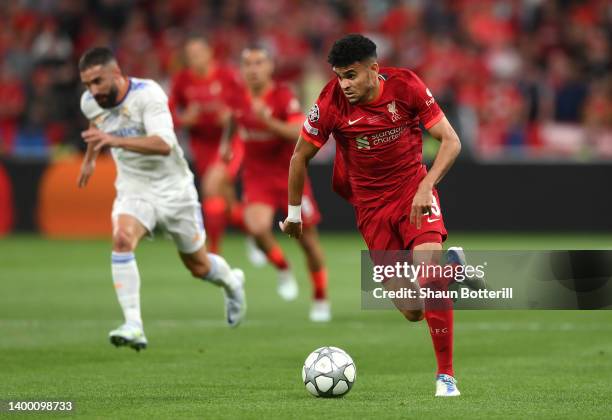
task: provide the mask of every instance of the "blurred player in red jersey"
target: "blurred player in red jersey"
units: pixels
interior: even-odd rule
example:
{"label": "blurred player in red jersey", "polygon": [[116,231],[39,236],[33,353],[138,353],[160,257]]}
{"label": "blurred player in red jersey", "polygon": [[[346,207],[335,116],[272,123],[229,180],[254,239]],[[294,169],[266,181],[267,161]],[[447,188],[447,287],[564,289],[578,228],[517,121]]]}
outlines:
{"label": "blurred player in red jersey", "polygon": [[[276,267],[279,275],[278,292],[286,301],[297,298],[297,284],[281,249],[273,234],[273,219],[276,211],[284,211],[287,207],[287,181],[290,161],[304,118],[299,102],[289,87],[272,81],[273,63],[268,51],[258,45],[243,50],[241,58],[241,70],[246,86],[243,97],[235,111],[239,134],[244,142],[245,150],[242,173],[245,222],[247,230],[254,238],[259,248],[266,254],[268,261]],[[313,302],[310,314],[311,321],[328,322],[331,317],[330,306],[326,296],[327,276],[316,226],[321,218],[308,180],[306,176],[301,209],[304,230],[299,242],[305,254],[313,288]]]}
{"label": "blurred player in red jersey", "polygon": [[[383,250],[413,250],[413,264],[439,264],[442,254],[442,243],[447,236],[435,186],[451,167],[461,148],[459,139],[429,90],[413,71],[396,68],[380,68],[376,60],[376,46],[370,39],[353,33],[335,42],[327,59],[337,76],[325,86],[305,121],[291,161],[289,176],[289,198],[288,217],[281,225],[281,230],[298,239],[303,231],[300,213],[301,199],[308,163],[332,133],[336,141],[336,156],[333,180],[334,189],[354,205],[359,229],[370,251]],[[409,321],[427,320],[437,361],[436,396],[460,396],[454,377],[452,361],[453,337],[453,322],[452,301],[448,300],[434,308],[429,301],[415,303],[411,309],[394,302]],[[432,136],[440,141],[439,151],[429,173],[422,163],[422,139],[419,124],[423,124]],[[418,278],[420,286],[447,289],[448,280],[433,278]],[[447,254],[448,262],[466,264],[461,248],[450,248]]]}
{"label": "blurred player in red jersey", "polygon": [[210,252],[219,253],[221,237],[229,220],[240,224],[243,218],[241,208],[236,199],[233,182],[239,170],[243,152],[241,142],[232,142],[232,149],[230,153],[219,150],[223,136],[230,136],[231,107],[232,99],[240,88],[237,72],[228,66],[222,65],[214,60],[212,51],[204,38],[194,37],[186,42],[184,50],[187,67],[176,75],[172,82],[169,103],[177,126],[184,128],[189,132],[191,150],[195,164],[196,175],[199,177]]}

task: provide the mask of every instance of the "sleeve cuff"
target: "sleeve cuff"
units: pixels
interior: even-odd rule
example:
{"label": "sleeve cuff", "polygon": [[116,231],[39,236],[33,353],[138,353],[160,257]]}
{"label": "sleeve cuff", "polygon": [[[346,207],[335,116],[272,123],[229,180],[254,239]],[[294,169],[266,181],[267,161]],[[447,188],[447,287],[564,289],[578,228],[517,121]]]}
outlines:
{"label": "sleeve cuff", "polygon": [[295,114],[288,116],[287,120],[285,120],[289,123],[303,123],[304,119],[305,121],[305,117],[304,115],[300,113],[301,114]]}
{"label": "sleeve cuff", "polygon": [[321,148],[324,144],[312,136],[303,129],[301,131],[301,137],[306,141],[312,144],[318,148]]}
{"label": "sleeve cuff", "polygon": [[430,128],[437,123],[444,117],[444,113],[442,112],[439,113],[439,114],[425,124],[424,125],[425,128],[428,129]]}

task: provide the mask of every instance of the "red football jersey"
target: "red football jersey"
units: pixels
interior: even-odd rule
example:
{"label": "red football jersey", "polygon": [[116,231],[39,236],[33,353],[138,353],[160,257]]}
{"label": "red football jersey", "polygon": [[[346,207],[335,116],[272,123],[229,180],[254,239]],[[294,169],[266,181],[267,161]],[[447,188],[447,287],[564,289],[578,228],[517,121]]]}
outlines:
{"label": "red football jersey", "polygon": [[[268,180],[270,175],[286,184],[291,156],[295,147],[295,143],[278,137],[266,128],[252,111],[252,99],[248,90],[244,88],[241,103],[236,109],[234,114],[238,124],[240,138],[244,141],[245,153],[243,164],[244,177],[264,177]],[[303,122],[305,118],[298,101],[291,89],[286,85],[274,83],[262,96],[262,100],[273,117],[286,122]]]}
{"label": "red football jersey", "polygon": [[422,138],[419,123],[429,128],[441,120],[444,115],[429,90],[414,72],[406,69],[392,68],[381,68],[379,76],[381,89],[378,97],[368,104],[351,105],[343,94],[337,78],[330,81],[324,88],[304,123],[301,133],[303,138],[318,147],[322,146],[332,133],[336,142],[336,157],[334,167],[333,184],[335,191],[356,206],[372,207],[394,199],[411,183],[420,182],[425,170],[422,161]]}
{"label": "red football jersey", "polygon": [[183,70],[175,75],[172,82],[169,103],[176,125],[180,127],[181,121],[177,115],[177,109],[184,109],[193,103],[197,103],[201,108],[198,122],[189,128],[189,133],[192,140],[218,143],[222,137],[223,127],[220,121],[222,111],[231,107],[235,95],[240,89],[240,84],[236,71],[227,66],[215,66],[207,76],[201,76],[188,69]]}

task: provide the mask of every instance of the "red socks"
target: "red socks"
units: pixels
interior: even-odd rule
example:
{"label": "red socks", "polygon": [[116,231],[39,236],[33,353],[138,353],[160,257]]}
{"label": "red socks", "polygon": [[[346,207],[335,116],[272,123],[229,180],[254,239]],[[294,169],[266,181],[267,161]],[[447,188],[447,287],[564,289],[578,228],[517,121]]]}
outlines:
{"label": "red socks", "polygon": [[283,252],[280,246],[276,245],[269,250],[266,255],[270,263],[274,265],[277,269],[282,270],[286,270],[289,266],[286,260]]}
{"label": "red socks", "polygon": [[327,272],[325,268],[322,268],[318,271],[314,272],[310,272],[312,285],[313,289],[313,296],[315,300],[323,300],[327,298]]}
{"label": "red socks", "polygon": [[219,254],[220,248],[221,237],[224,231],[227,222],[225,213],[226,211],[226,200],[222,197],[217,196],[215,197],[210,197],[205,199],[203,203],[203,207],[205,218],[205,224],[209,242],[208,247],[210,252],[217,254]]}
{"label": "red socks", "polygon": [[[313,290],[313,298],[316,300],[323,300],[327,298],[327,272],[325,268],[323,268],[315,272],[310,272],[311,281]],[[270,263],[274,265],[279,270],[285,270],[289,268],[289,265],[280,246],[277,245],[268,250],[267,257]]]}
{"label": "red socks", "polygon": [[[446,374],[454,377],[453,364],[453,312],[451,299],[426,299],[424,315],[427,322],[432,340],[438,367],[437,374]],[[428,278],[430,279],[421,278],[420,283],[421,287],[429,287],[433,290],[448,290],[448,280],[443,278]]]}
{"label": "red socks", "polygon": [[425,318],[428,324],[432,340],[438,367],[437,374],[446,374],[454,377],[453,366],[453,309],[449,310],[425,310]]}
{"label": "red socks", "polygon": [[230,223],[235,227],[239,229],[244,232],[246,232],[246,227],[244,223],[244,205],[241,203],[236,203],[231,207],[230,212]]}

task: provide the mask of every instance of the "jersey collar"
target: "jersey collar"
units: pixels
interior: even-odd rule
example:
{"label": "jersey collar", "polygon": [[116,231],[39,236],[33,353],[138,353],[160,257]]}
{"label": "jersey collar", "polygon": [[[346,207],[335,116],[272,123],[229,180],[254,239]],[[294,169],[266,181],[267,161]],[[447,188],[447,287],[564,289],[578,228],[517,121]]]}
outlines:
{"label": "jersey collar", "polygon": [[384,88],[384,78],[379,75],[379,89],[378,93],[376,97],[370,101],[362,105],[372,105],[379,101],[382,96]]}
{"label": "jersey collar", "polygon": [[121,99],[115,106],[116,107],[120,106],[125,100],[127,97],[132,88],[132,79],[128,77],[128,88],[125,93],[123,97]]}

